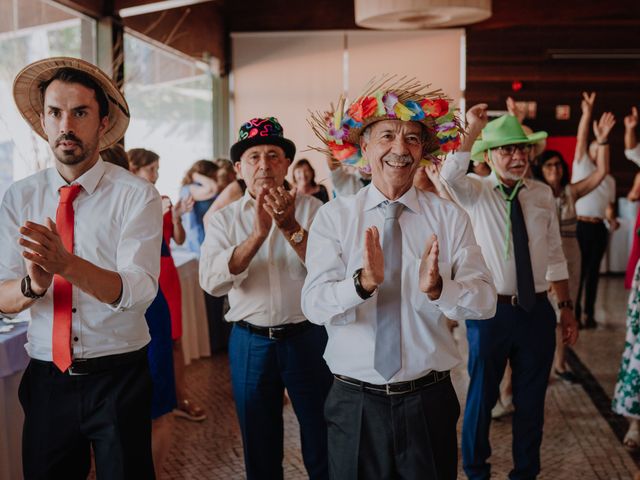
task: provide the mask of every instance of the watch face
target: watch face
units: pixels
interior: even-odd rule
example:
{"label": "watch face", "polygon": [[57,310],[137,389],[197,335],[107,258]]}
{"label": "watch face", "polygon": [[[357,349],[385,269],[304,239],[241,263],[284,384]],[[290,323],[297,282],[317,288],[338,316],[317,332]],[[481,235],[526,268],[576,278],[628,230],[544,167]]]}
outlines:
{"label": "watch face", "polygon": [[302,242],[302,241],[304,237],[304,233],[300,231],[298,231],[293,234],[291,238],[293,242],[297,244]]}

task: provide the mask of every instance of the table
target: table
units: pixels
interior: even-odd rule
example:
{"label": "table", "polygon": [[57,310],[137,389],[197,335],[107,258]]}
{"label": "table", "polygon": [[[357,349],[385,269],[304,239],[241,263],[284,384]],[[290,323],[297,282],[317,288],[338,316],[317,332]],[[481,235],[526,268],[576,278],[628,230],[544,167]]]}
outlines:
{"label": "table", "polygon": [[18,388],[24,370],[29,362],[29,358],[24,348],[27,338],[27,323],[17,325],[10,333],[0,334],[0,480],[22,480],[21,438],[24,415],[18,399]]}
{"label": "table", "polygon": [[204,297],[204,293],[199,284],[199,260],[197,255],[184,249],[176,248],[171,251],[180,277],[182,295],[183,329],[182,345],[185,361],[185,365],[189,365],[193,359],[211,356],[209,337],[209,330]]}

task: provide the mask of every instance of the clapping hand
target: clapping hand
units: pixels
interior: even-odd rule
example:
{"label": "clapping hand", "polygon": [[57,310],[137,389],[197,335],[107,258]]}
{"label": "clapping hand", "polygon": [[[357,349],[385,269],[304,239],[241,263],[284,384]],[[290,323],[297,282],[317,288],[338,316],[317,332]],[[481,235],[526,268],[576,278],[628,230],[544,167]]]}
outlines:
{"label": "clapping hand", "polygon": [[28,221],[20,228],[19,232],[23,237],[17,241],[24,249],[22,255],[27,261],[27,269],[36,293],[44,292],[51,284],[54,274],[62,274],[70,262],[72,254],[66,250],[58,233],[55,223],[48,217],[46,226]]}
{"label": "clapping hand", "polygon": [[419,282],[420,290],[426,294],[431,301],[438,299],[442,293],[443,283],[439,270],[438,262],[439,252],[439,248],[437,236],[433,233],[425,248],[421,261],[419,269]]}
{"label": "clapping hand", "polygon": [[379,234],[378,228],[374,226],[368,228],[365,232],[363,260],[363,268],[360,277],[360,282],[363,288],[368,292],[373,292],[377,287],[383,283],[384,279],[384,257]]}

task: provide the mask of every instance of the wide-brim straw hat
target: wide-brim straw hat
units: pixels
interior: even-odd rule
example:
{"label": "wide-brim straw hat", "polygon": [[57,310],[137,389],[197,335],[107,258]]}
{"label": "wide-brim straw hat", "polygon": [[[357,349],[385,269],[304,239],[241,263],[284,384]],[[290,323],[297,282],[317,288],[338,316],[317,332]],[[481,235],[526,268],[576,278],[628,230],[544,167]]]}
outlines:
{"label": "wide-brim straw hat", "polygon": [[130,116],[128,105],[124,97],[113,81],[98,67],[86,61],[77,58],[67,57],[52,57],[29,64],[18,73],[13,83],[13,96],[17,107],[23,117],[38,135],[47,140],[47,137],[42,127],[40,117],[43,112],[43,99],[39,87],[41,83],[50,79],[60,68],[72,68],[83,72],[90,76],[103,90],[108,100],[109,108],[109,125],[99,141],[99,150],[105,150],[119,141],[124,135],[128,127]]}
{"label": "wide-brim straw hat", "polygon": [[309,122],[315,134],[325,146],[323,148],[311,147],[349,165],[354,165],[364,169],[369,168],[367,159],[363,158],[360,146],[360,136],[365,129],[374,123],[385,120],[395,120],[421,123],[425,128],[426,137],[423,143],[423,161],[428,162],[437,160],[460,146],[460,124],[448,99],[440,89],[432,89],[430,84],[426,84],[415,78],[399,77],[395,75],[384,75],[380,78],[373,78],[365,88],[364,92],[348,106],[344,95],[339,98],[336,107],[332,104],[328,112],[313,112]]}
{"label": "wide-brim straw hat", "polygon": [[527,134],[515,116],[511,115],[505,115],[487,123],[482,132],[481,137],[474,142],[471,152],[471,159],[477,162],[484,162],[484,152],[490,149],[502,146],[516,144],[535,144],[547,138],[548,134],[543,131]]}

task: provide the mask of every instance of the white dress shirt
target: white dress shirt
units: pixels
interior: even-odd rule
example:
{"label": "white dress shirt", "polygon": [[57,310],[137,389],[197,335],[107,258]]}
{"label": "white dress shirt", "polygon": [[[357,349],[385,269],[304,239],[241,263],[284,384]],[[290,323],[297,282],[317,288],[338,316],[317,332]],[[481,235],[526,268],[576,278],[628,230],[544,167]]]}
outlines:
{"label": "white dress shirt", "polygon": [[[305,265],[273,221],[269,234],[245,270],[235,276],[229,272],[229,262],[236,247],[248,238],[253,230],[255,215],[255,201],[247,190],[242,198],[214,213],[206,227],[205,239],[201,249],[199,273],[201,288],[212,295],[217,296],[228,294],[230,309],[226,316],[227,322],[243,320],[257,326],[269,327],[302,322],[305,318],[300,306],[300,293],[306,273]],[[308,231],[312,221],[322,202],[311,196],[300,194],[295,197],[295,216],[298,223]]]}
{"label": "white dress shirt", "polygon": [[[122,168],[100,160],[73,183],[82,185],[82,189],[74,202],[74,254],[101,268],[117,272],[122,280],[122,296],[117,306],[105,304],[74,286],[72,290],[72,358],[92,358],[138,350],[149,342],[150,336],[144,313],[155,297],[158,286],[162,224],[161,197],[150,183],[138,178]],[[58,188],[68,185],[55,168],[49,168],[15,183],[6,192],[0,210],[0,281],[19,279],[27,274],[25,261],[21,254],[24,249],[17,244],[20,228],[27,220],[45,225],[47,216],[55,221],[59,198]],[[30,308],[31,321],[29,325],[26,348],[30,357],[51,362],[53,311],[53,284],[44,297],[36,301]]]}
{"label": "white dress shirt", "polygon": [[[469,152],[460,152],[448,156],[441,170],[441,178],[447,185],[454,200],[465,209],[471,218],[475,235],[483,255],[492,274],[498,294],[507,295],[515,295],[517,291],[517,280],[512,238],[509,234],[509,254],[507,260],[504,255],[505,235],[507,226],[506,217],[507,213],[506,202],[498,186],[499,182],[494,171],[487,177],[466,175],[469,158]],[[518,196],[523,212],[529,240],[529,248],[536,292],[545,292],[548,288],[548,282],[568,279],[567,264],[563,253],[554,197],[549,186],[539,181],[526,179]]]}
{"label": "white dress shirt", "polygon": [[640,166],[640,143],[638,143],[634,148],[630,149],[626,149],[625,148],[624,153],[627,159],[633,162],[637,165]]}
{"label": "white dress shirt", "polygon": [[344,166],[340,166],[337,168],[330,171],[331,178],[335,194],[338,196],[352,195],[358,192],[364,185],[362,181],[362,177],[360,173],[357,169]]}
{"label": "white dress shirt", "polygon": [[[402,367],[388,382],[415,380],[432,370],[445,371],[454,367],[460,360],[456,343],[447,327],[446,317],[457,320],[489,318],[495,314],[496,294],[490,275],[474,238],[468,217],[458,206],[433,194],[420,192],[413,187],[397,200],[406,206],[398,218],[402,233],[401,331],[402,353]],[[321,208],[311,228],[307,248],[307,276],[302,293],[302,307],[309,320],[326,327],[329,338],[324,357],[332,372],[376,384],[388,383],[374,368],[377,294],[364,301],[356,292],[352,274],[363,265],[363,251],[365,232],[368,227],[376,226],[382,238],[385,222],[382,204],[387,199],[372,183],[352,196],[338,197]],[[432,302],[419,288],[419,267],[428,241],[434,233],[439,237],[439,266],[444,285],[440,298]]]}
{"label": "white dress shirt", "polygon": [[[606,218],[606,210],[609,204],[615,202],[615,180],[611,175],[607,175],[601,183],[592,191],[577,200],[575,204],[576,212],[578,216]],[[579,162],[573,162],[571,182],[575,183],[586,178],[598,169],[595,164],[589,157],[586,152]]]}

